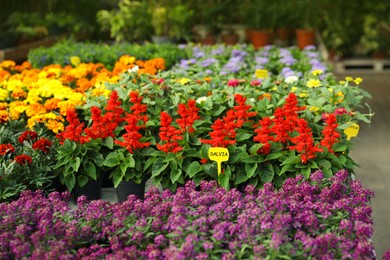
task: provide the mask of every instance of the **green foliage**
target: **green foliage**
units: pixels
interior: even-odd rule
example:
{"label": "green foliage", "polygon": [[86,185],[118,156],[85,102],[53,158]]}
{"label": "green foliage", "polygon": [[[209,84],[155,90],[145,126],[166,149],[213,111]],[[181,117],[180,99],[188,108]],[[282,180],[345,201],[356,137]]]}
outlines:
{"label": "green foliage", "polygon": [[134,56],[140,60],[148,60],[154,58],[160,57],[164,58],[166,67],[169,68],[180,59],[186,58],[186,52],[178,47],[177,45],[167,43],[159,45],[151,43],[143,44],[143,45],[131,43],[117,43],[111,44],[87,42],[78,42],[70,39],[61,41],[50,47],[42,47],[31,50],[28,54],[28,61],[32,63],[33,67],[40,68],[52,64],[59,64],[63,66],[70,64],[70,57],[75,56],[79,57],[82,62],[89,63],[100,63],[104,64],[106,68],[111,69],[120,56],[127,54]]}

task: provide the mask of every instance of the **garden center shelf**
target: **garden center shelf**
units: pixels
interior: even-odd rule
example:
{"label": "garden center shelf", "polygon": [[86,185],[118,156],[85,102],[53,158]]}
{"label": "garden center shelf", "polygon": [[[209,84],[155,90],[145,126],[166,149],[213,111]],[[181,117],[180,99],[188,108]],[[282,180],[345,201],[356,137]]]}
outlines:
{"label": "garden center shelf", "polygon": [[338,61],[331,61],[329,62],[333,69],[335,73],[356,72],[373,72],[375,73],[390,72],[390,59],[370,59],[356,58],[353,58],[349,59],[345,59]]}

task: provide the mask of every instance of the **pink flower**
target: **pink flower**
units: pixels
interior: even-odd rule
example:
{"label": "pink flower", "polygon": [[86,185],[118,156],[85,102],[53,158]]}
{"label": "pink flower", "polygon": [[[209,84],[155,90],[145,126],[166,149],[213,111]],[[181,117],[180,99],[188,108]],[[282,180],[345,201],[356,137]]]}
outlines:
{"label": "pink flower", "polygon": [[228,79],[227,85],[230,86],[234,87],[239,85],[240,84],[240,80],[238,79],[230,79],[229,81]]}
{"label": "pink flower", "polygon": [[250,85],[254,87],[260,85],[261,83],[261,81],[259,80],[252,80],[250,84]]}

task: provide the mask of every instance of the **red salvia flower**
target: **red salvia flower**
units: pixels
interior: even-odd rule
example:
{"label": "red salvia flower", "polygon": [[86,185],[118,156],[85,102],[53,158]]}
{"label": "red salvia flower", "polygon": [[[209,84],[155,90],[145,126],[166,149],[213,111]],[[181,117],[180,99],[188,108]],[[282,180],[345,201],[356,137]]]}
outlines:
{"label": "red salvia flower", "polygon": [[340,141],[339,140],[340,134],[335,130],[338,126],[336,116],[335,114],[329,114],[326,120],[326,125],[323,130],[322,133],[325,139],[321,140],[321,144],[322,146],[327,148],[329,152],[333,153],[333,148],[332,150],[333,145]]}
{"label": "red salvia flower", "polygon": [[266,117],[261,120],[260,121],[259,123],[261,127],[254,130],[254,132],[258,134],[254,137],[254,141],[264,144],[259,151],[260,153],[269,154],[271,149],[271,145],[269,142],[275,140],[274,136],[271,135],[272,131],[271,131],[270,127],[272,124],[272,120],[268,117]]}
{"label": "red salvia flower", "polygon": [[126,116],[126,119],[127,125],[124,127],[127,133],[122,136],[123,137],[123,141],[115,140],[114,142],[119,145],[125,148],[131,153],[133,154],[135,149],[147,147],[150,145],[150,142],[142,142],[140,141],[143,136],[138,131],[142,128],[136,124],[138,124],[138,120],[136,116],[128,113]]}
{"label": "red salvia flower", "polygon": [[83,134],[84,130],[84,123],[81,123],[78,118],[75,110],[68,110],[67,113],[66,119],[69,123],[70,124],[65,127],[64,131],[56,135],[56,136],[59,140],[61,144],[67,139],[74,141],[81,144],[85,143],[89,141],[89,137]]}
{"label": "red salvia flower", "polygon": [[91,127],[85,129],[86,135],[92,139],[96,139],[99,138],[104,139],[108,137],[116,137],[114,132],[118,125],[125,120],[122,115],[123,115],[124,111],[121,106],[121,102],[116,91],[113,91],[111,94],[109,99],[105,108],[106,113],[102,116],[102,110],[95,106],[91,107],[91,118],[93,122]]}
{"label": "red salvia flower", "polygon": [[183,148],[178,142],[178,141],[183,139],[182,131],[181,130],[177,130],[174,126],[171,125],[172,121],[172,119],[168,113],[166,112],[161,112],[160,115],[160,120],[161,124],[159,136],[161,140],[162,144],[156,144],[157,148],[162,151],[167,153],[169,152],[176,153],[182,150],[183,150]]}
{"label": "red salvia flower", "polygon": [[179,103],[178,108],[178,114],[179,114],[181,118],[176,120],[176,123],[179,125],[183,132],[187,131],[190,133],[195,131],[193,127],[192,127],[196,119],[197,120],[201,118],[198,114],[199,108],[196,107],[196,101],[194,100],[189,100],[187,104],[187,105]]}
{"label": "red salvia flower", "polygon": [[32,141],[36,140],[38,136],[36,132],[31,130],[27,130],[25,131],[19,136],[18,141],[19,143],[23,144],[25,140],[26,141],[30,141],[28,140]]}
{"label": "red salvia flower", "polygon": [[147,106],[146,104],[142,104],[142,99],[144,99],[140,96],[139,96],[138,92],[133,91],[129,93],[130,98],[130,102],[134,103],[133,104],[130,108],[130,110],[132,113],[132,114],[136,116],[139,121],[143,121],[143,124],[141,125],[145,125],[148,120],[148,118],[146,114],[147,110]]}
{"label": "red salvia flower", "polygon": [[298,131],[298,136],[291,138],[292,143],[296,145],[287,147],[291,150],[294,150],[300,153],[302,163],[306,163],[309,161],[308,160],[316,158],[316,153],[321,152],[322,152],[322,149],[318,147],[319,146],[314,144],[314,140],[312,136],[312,131],[310,127],[308,125],[307,121],[303,119],[298,119],[298,126],[296,129],[297,133]]}
{"label": "red salvia flower", "polygon": [[52,144],[53,143],[49,140],[45,138],[41,138],[41,139],[37,141],[32,144],[32,148],[35,150],[40,150],[45,153],[48,153],[50,148],[51,148]]}
{"label": "red salvia flower", "polygon": [[19,155],[14,157],[16,158],[14,160],[20,165],[31,164],[32,162],[32,158],[30,156],[23,154]]}
{"label": "red salvia flower", "polygon": [[246,98],[243,96],[239,94],[235,94],[235,97],[234,95],[235,100],[238,105],[236,106],[234,106],[235,115],[236,119],[236,127],[239,128],[246,122],[248,122],[248,119],[251,117],[257,116],[255,115],[258,113],[254,112],[247,112],[252,108],[250,105],[246,105],[245,102],[246,102]]}
{"label": "red salvia flower", "polygon": [[13,144],[9,144],[9,143],[7,144],[0,144],[0,155],[4,155],[8,153],[12,153],[16,150],[15,149],[12,145]]}
{"label": "red salvia flower", "polygon": [[[227,129],[227,124],[222,120],[218,118],[211,127],[214,130],[208,134],[212,140],[202,139],[201,140],[202,143],[209,144],[214,147],[227,147],[230,145],[234,145],[236,142],[234,128],[232,133],[231,129]],[[234,138],[232,138],[232,134],[234,134]]]}

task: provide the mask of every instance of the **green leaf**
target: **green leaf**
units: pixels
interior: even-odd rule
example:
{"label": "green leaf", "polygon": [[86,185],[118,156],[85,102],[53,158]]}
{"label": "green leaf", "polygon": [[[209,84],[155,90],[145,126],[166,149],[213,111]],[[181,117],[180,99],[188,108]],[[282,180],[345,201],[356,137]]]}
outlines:
{"label": "green leaf", "polygon": [[261,167],[260,171],[260,177],[263,182],[272,182],[272,181],[274,177],[274,170],[272,166],[272,164],[268,163]]}
{"label": "green leaf", "polygon": [[116,187],[117,189],[117,187],[119,184],[123,179],[124,175],[120,170],[116,170],[113,175],[112,178],[113,184],[115,189]]}
{"label": "green leaf", "polygon": [[236,174],[235,179],[235,185],[241,184],[242,183],[248,180],[248,177],[246,172],[244,171],[240,171]]}
{"label": "green leaf", "polygon": [[104,141],[104,146],[105,146],[110,149],[113,149],[113,145],[114,143],[113,138],[109,136],[110,137],[106,137]]}
{"label": "green leaf", "polygon": [[271,153],[267,155],[265,160],[268,160],[266,161],[277,159],[281,157],[282,155],[282,153],[280,152],[276,153]]}
{"label": "green leaf", "polygon": [[281,168],[281,169],[279,173],[279,175],[281,175],[286,172],[291,172],[296,170],[294,166],[295,165],[287,164],[285,165]]}
{"label": "green leaf", "polygon": [[322,160],[318,162],[319,165],[322,170],[325,169],[330,169],[332,165],[331,164],[329,161],[325,160]]}
{"label": "green leaf", "polygon": [[225,172],[218,175],[218,181],[221,186],[227,190],[230,188],[229,185],[229,177],[227,173],[226,175],[226,170]]}
{"label": "green leaf", "polygon": [[198,163],[200,162],[194,161],[188,166],[188,167],[186,171],[189,177],[191,178],[195,176],[195,174],[201,171],[202,171],[202,166]]}
{"label": "green leaf", "polygon": [[301,172],[303,176],[307,179],[310,177],[311,172],[311,168],[309,167],[305,168],[303,168]]}
{"label": "green leaf", "polygon": [[257,151],[263,146],[265,145],[263,144],[257,143],[255,144],[249,148],[249,152],[252,154],[257,154]]}
{"label": "green leaf", "polygon": [[172,183],[174,183],[178,180],[182,173],[182,170],[180,169],[172,169],[170,173],[170,178]]}
{"label": "green leaf", "polygon": [[88,183],[89,179],[87,176],[83,175],[78,175],[77,179],[78,183],[79,186],[82,187],[86,185]]}
{"label": "green leaf", "polygon": [[72,164],[72,167],[75,172],[78,172],[81,162],[81,159],[78,157],[76,157],[72,162],[71,160]]}
{"label": "green leaf", "polygon": [[66,186],[69,192],[70,190],[70,193],[73,189],[75,185],[76,181],[75,175],[73,174],[69,174],[64,177],[64,183]]}
{"label": "green leaf", "polygon": [[255,173],[258,165],[257,163],[252,164],[250,163],[246,163],[245,166],[245,170],[247,177],[247,178],[251,178]]}
{"label": "green leaf", "polygon": [[157,176],[166,169],[169,164],[170,163],[165,163],[162,158],[158,158],[153,162],[152,169],[152,177],[153,177]]}
{"label": "green leaf", "polygon": [[297,163],[301,162],[301,160],[300,156],[294,156],[290,157],[283,161],[281,165],[294,164],[299,164]]}
{"label": "green leaf", "polygon": [[236,136],[236,141],[243,141],[249,139],[252,135],[253,134],[247,133],[238,133]]}
{"label": "green leaf", "polygon": [[143,171],[147,170],[154,162],[156,159],[156,157],[150,157],[146,160]]}
{"label": "green leaf", "polygon": [[113,167],[120,164],[120,163],[117,152],[115,151],[108,154],[103,163],[103,165],[109,167]]}
{"label": "green leaf", "polygon": [[170,152],[170,154],[169,152],[163,161],[166,162],[168,162],[172,160],[175,160],[177,156],[176,155],[175,153]]}
{"label": "green leaf", "polygon": [[95,180],[97,179],[96,170],[96,169],[95,165],[91,162],[87,162],[84,169],[88,176]]}
{"label": "green leaf", "polygon": [[129,155],[126,157],[125,156],[124,163],[128,168],[134,168],[135,166],[135,162],[134,158],[131,154]]}
{"label": "green leaf", "polygon": [[242,162],[247,163],[259,163],[264,162],[264,158],[262,156],[255,154],[257,155],[252,155],[247,157],[247,158],[242,159]]}
{"label": "green leaf", "polygon": [[[214,116],[218,116],[226,109],[225,106],[220,106],[219,109],[215,110],[214,109],[212,115]],[[207,100],[206,101],[207,103]]]}

